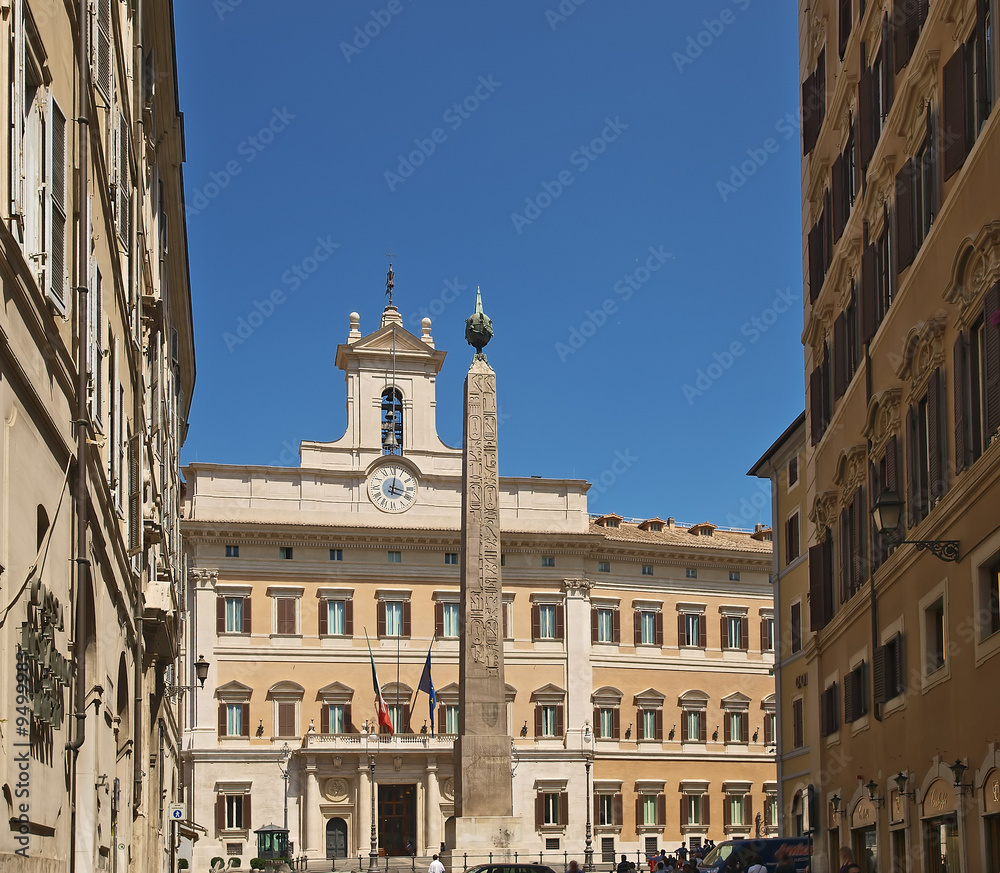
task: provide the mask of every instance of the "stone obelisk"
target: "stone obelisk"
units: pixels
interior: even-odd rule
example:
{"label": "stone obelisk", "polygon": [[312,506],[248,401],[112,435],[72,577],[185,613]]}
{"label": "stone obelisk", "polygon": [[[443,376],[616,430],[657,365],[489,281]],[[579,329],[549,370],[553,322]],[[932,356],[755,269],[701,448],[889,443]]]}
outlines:
{"label": "stone obelisk", "polygon": [[461,628],[458,735],[454,749],[455,783],[455,817],[449,821],[445,840],[449,849],[473,854],[478,849],[495,852],[516,848],[520,837],[520,819],[513,816],[511,761],[511,741],[507,729],[503,653],[496,386],[496,377],[482,350],[492,337],[492,324],[482,309],[480,293],[477,288],[476,312],[466,321],[466,338],[477,349],[465,383],[460,594]]}

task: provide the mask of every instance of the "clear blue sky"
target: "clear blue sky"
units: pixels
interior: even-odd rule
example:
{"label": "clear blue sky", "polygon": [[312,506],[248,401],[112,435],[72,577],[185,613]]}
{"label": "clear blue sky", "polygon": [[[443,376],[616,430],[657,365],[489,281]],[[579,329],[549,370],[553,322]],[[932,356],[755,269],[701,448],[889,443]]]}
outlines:
{"label": "clear blue sky", "polygon": [[364,334],[376,328],[383,305],[387,249],[395,251],[396,301],[408,326],[418,335],[421,308],[431,314],[436,345],[450,353],[437,384],[439,434],[451,446],[461,444],[461,386],[472,352],[463,339],[478,284],[496,332],[487,354],[499,378],[501,474],[585,478],[603,485],[591,491],[590,511],[746,526],[771,519],[760,486],[744,473],[803,408],[800,194],[796,7],[786,0],[718,0],[696,3],[590,0],[491,3],[415,0],[272,3],[261,0],[200,0],[175,4],[181,108],[185,115],[187,216],[198,374],[184,461],[296,465],[299,440],[336,440],[345,428],[345,388],[333,359],[355,309]]}

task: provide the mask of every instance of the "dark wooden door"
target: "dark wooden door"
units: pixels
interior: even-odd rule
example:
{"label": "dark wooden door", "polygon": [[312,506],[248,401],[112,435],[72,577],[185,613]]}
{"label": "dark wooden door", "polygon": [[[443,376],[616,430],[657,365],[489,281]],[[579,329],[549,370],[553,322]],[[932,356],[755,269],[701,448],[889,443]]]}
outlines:
{"label": "dark wooden door", "polygon": [[416,796],[415,785],[378,785],[379,844],[387,855],[394,856],[411,854],[406,845],[416,845]]}

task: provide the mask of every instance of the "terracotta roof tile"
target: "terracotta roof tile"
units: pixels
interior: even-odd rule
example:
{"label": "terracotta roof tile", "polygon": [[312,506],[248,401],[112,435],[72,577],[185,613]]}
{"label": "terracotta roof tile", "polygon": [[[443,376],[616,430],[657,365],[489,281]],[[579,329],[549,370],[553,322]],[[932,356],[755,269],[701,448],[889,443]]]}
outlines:
{"label": "terracotta roof tile", "polygon": [[691,536],[687,527],[665,527],[659,532],[640,529],[638,524],[622,521],[617,528],[607,528],[590,521],[591,533],[599,534],[610,541],[641,543],[650,545],[675,546],[687,549],[721,549],[756,553],[761,555],[770,554],[773,548],[773,543],[752,539],[750,532],[733,532],[714,529],[712,536]]}

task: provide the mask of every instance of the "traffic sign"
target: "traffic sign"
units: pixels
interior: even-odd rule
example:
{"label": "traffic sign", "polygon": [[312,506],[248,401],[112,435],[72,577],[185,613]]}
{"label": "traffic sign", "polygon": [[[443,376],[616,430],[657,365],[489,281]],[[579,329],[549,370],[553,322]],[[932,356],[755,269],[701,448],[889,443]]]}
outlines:
{"label": "traffic sign", "polygon": [[170,805],[169,810],[169,816],[171,820],[185,820],[185,805],[182,803],[175,803]]}

